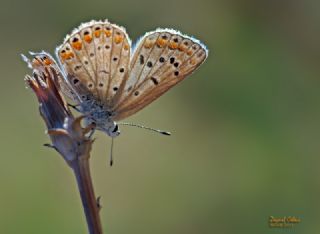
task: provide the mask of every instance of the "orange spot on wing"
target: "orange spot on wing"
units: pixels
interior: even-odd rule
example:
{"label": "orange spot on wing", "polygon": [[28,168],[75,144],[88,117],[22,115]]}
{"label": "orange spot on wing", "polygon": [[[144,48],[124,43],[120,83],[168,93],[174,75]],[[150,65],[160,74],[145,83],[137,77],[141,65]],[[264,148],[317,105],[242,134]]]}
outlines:
{"label": "orange spot on wing", "polygon": [[129,45],[127,44],[124,45],[124,50],[128,51],[127,50],[129,49]]}
{"label": "orange spot on wing", "polygon": [[170,42],[169,47],[171,49],[177,49],[178,48],[178,44],[174,42]]}
{"label": "orange spot on wing", "polygon": [[74,53],[73,52],[69,52],[67,55],[67,59],[73,58],[74,57]]}
{"label": "orange spot on wing", "polygon": [[101,33],[101,30],[96,30],[94,33],[94,34],[96,38],[100,37]]}
{"label": "orange spot on wing", "polygon": [[187,53],[188,56],[191,56],[193,52],[191,51],[193,50],[188,50]]}
{"label": "orange spot on wing", "polygon": [[73,52],[62,52],[60,55],[60,56],[62,59],[63,60],[67,60],[73,58],[74,56]]}
{"label": "orange spot on wing", "polygon": [[160,38],[157,40],[157,44],[159,47],[163,47],[166,43],[167,41],[161,38]]}
{"label": "orange spot on wing", "polygon": [[190,64],[195,65],[196,64],[196,60],[194,58],[190,60]]}
{"label": "orange spot on wing", "polygon": [[179,52],[180,51],[185,51],[187,48],[185,46],[181,45],[178,47]]}
{"label": "orange spot on wing", "polygon": [[74,42],[72,43],[72,47],[78,50],[81,50],[82,46],[82,43],[79,41]]}
{"label": "orange spot on wing", "polygon": [[110,37],[112,33],[111,32],[110,30],[105,30],[105,33],[106,37]]}
{"label": "orange spot on wing", "polygon": [[86,35],[85,34],[84,39],[87,43],[90,43],[92,40],[92,36],[90,35]]}
{"label": "orange spot on wing", "polygon": [[154,44],[150,41],[146,41],[144,45],[144,47],[148,49],[152,47],[153,45]]}
{"label": "orange spot on wing", "polygon": [[47,65],[51,65],[53,63],[52,60],[48,59],[50,58],[45,58],[47,59],[44,59],[44,64]]}
{"label": "orange spot on wing", "polygon": [[116,35],[114,40],[116,44],[118,44],[122,42],[123,40],[123,36],[119,35]]}

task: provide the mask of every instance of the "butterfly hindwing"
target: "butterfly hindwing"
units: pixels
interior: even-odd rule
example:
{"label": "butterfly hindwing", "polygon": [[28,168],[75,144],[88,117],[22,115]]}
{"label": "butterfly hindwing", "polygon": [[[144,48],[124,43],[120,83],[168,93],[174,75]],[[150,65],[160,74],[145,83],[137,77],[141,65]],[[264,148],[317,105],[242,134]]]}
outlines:
{"label": "butterfly hindwing", "polygon": [[67,98],[75,102],[75,103],[79,103],[79,97],[72,87],[65,78],[64,74],[62,72],[57,63],[51,55],[44,51],[38,53],[30,52],[29,52],[32,57],[31,60],[24,55],[22,55],[24,61],[28,63],[29,67],[33,69],[33,71],[38,73],[37,75],[45,77],[51,77],[56,85],[62,92]]}
{"label": "butterfly hindwing", "polygon": [[114,120],[119,120],[129,116],[135,113],[156,99],[176,84],[181,81],[203,63],[208,54],[206,48],[198,41],[192,38],[183,35],[173,30],[168,30],[164,29],[149,33],[144,36],[138,44],[133,56],[130,66],[130,72],[127,79],[123,81],[122,88],[123,86],[122,94],[114,108]]}

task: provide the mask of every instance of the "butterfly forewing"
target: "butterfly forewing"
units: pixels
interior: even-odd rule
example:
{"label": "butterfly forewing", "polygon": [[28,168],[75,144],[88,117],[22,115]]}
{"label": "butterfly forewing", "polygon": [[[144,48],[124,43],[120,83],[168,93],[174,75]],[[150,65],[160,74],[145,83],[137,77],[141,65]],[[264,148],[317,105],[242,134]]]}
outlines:
{"label": "butterfly forewing", "polygon": [[88,95],[92,96],[94,100],[98,101],[109,107],[112,105],[113,99],[118,90],[113,87],[119,86],[124,75],[128,70],[130,54],[130,41],[124,29],[117,26],[106,21],[91,21],[91,22],[83,24],[78,28],[73,31],[71,35],[67,36],[63,44],[57,48],[57,55],[70,83],[71,83],[80,96],[86,99]]}
{"label": "butterfly forewing", "polygon": [[195,70],[206,58],[208,53],[205,47],[198,41],[172,30],[159,30],[146,34],[137,46],[130,65],[131,69],[127,80],[124,80],[123,88],[119,101],[115,106],[114,111],[115,115],[114,119],[119,120],[129,116],[135,113],[156,99]]}
{"label": "butterfly forewing", "polygon": [[112,56],[110,57],[110,61],[111,67],[110,71],[112,75],[112,79],[109,80],[108,86],[107,97],[107,101],[111,107],[115,103],[114,99],[116,94],[120,92],[119,88],[126,75],[127,75],[129,70],[130,50],[130,45],[131,47],[130,41],[128,37],[123,29],[119,27],[114,27],[113,34],[113,38],[114,38],[112,46]]}

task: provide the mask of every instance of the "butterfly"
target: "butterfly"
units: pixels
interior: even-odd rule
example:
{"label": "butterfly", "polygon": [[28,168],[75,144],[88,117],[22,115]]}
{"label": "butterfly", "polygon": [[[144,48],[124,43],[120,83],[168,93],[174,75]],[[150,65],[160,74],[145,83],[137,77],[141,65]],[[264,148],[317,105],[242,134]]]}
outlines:
{"label": "butterfly", "polygon": [[[64,95],[75,103],[74,108],[86,116],[85,120],[87,124],[95,123],[96,129],[104,132],[113,139],[121,133],[116,122],[136,113],[152,102],[196,70],[208,57],[208,51],[204,45],[196,39],[182,34],[172,29],[159,29],[147,33],[139,39],[134,48],[124,28],[106,21],[92,21],[82,24],[65,37],[64,42],[56,48],[57,63],[47,52],[34,53],[33,67],[38,66],[38,68],[49,67],[55,70],[57,78],[56,82]],[[164,134],[167,132],[156,130]]]}

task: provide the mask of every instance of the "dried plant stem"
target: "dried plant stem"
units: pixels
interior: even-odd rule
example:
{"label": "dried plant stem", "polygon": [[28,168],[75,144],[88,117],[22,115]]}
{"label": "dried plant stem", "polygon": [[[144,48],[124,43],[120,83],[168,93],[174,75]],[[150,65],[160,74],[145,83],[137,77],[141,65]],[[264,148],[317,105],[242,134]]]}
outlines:
{"label": "dried plant stem", "polygon": [[89,234],[103,234],[102,229],[100,217],[99,212],[99,205],[95,196],[91,177],[89,163],[89,156],[80,156],[71,163],[71,166],[74,172],[75,176],[77,180],[78,187],[80,194],[88,226]]}

